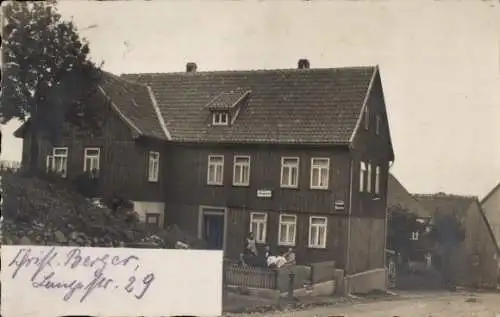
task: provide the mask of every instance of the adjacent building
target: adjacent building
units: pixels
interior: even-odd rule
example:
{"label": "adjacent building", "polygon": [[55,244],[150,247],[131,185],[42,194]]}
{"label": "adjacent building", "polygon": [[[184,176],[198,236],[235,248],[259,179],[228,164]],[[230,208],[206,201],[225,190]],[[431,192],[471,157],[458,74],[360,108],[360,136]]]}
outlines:
{"label": "adjacent building", "polygon": [[418,201],[393,174],[389,174],[388,191],[388,207],[389,211],[394,210],[405,212],[414,216],[417,224],[412,231],[407,232],[409,242],[411,247],[407,251],[405,261],[420,262],[424,262],[429,266],[433,266],[433,259],[436,247],[436,242],[434,228],[434,223],[433,214]]}
{"label": "adjacent building", "polygon": [[443,264],[442,271],[446,278],[451,279],[460,285],[487,287],[496,287],[499,275],[499,263],[500,252],[492,231],[477,197],[453,195],[440,193],[429,195],[413,195],[425,208],[433,213],[439,235],[440,250],[443,257]]}
{"label": "adjacent building", "polygon": [[482,208],[490,225],[496,240],[497,244],[500,245],[500,182],[482,199],[481,204]]}

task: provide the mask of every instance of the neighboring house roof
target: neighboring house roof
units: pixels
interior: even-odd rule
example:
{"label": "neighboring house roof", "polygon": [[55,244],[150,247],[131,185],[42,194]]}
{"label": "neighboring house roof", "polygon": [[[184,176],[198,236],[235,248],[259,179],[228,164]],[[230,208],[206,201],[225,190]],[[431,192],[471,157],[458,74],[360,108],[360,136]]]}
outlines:
{"label": "neighboring house roof", "polygon": [[413,197],[428,210],[433,214],[440,212],[448,213],[452,213],[456,214],[459,218],[463,218],[465,215],[465,213],[471,204],[477,200],[477,198],[473,196],[466,196],[454,195],[442,193],[435,194],[413,194]]}
{"label": "neighboring house roof", "polygon": [[[294,144],[300,143],[313,144],[338,144],[347,145],[357,128],[364,104],[375,77],[378,73],[378,66],[325,69],[297,69],[168,73],[134,74],[123,74],[122,78],[151,86],[172,141],[199,142],[275,143]],[[210,114],[206,106],[224,96],[220,106],[230,107],[239,98],[235,91],[250,91],[232,124],[228,126],[210,126]]]}
{"label": "neighboring house roof", "polygon": [[453,213],[462,221],[465,217],[467,212],[470,212],[472,205],[476,204],[481,217],[483,220],[486,226],[493,244],[494,244],[498,255],[500,255],[500,249],[496,241],[493,231],[477,197],[475,196],[468,196],[454,195],[442,193],[435,194],[414,194],[413,196],[424,206],[435,214],[440,213],[446,214],[447,213]]}
{"label": "neighboring house roof", "polygon": [[101,82],[102,91],[105,96],[109,97],[115,109],[125,122],[140,135],[150,136],[151,137],[164,140],[168,139],[168,132],[162,123],[163,119],[159,114],[154,97],[150,94],[150,90],[148,86],[135,82],[128,81],[124,79],[109,73],[103,71],[102,84]]}
{"label": "neighboring house roof", "polygon": [[411,213],[419,217],[426,218],[431,218],[433,214],[424,207],[412,196],[395,176],[390,173],[388,181],[388,194],[387,198],[389,207],[399,206]]}
{"label": "neighboring house roof", "polygon": [[[159,115],[159,111],[149,87],[139,83],[131,82],[107,72],[103,71],[99,89],[100,93],[111,100],[112,108],[118,115],[132,130],[136,136],[146,136],[162,140],[167,140],[170,136],[163,123],[163,118]],[[15,137],[22,137],[31,124],[29,119],[14,132]]]}
{"label": "neighboring house roof", "polygon": [[485,204],[483,203],[485,202],[496,192],[500,190],[500,182],[481,200],[481,205]]}

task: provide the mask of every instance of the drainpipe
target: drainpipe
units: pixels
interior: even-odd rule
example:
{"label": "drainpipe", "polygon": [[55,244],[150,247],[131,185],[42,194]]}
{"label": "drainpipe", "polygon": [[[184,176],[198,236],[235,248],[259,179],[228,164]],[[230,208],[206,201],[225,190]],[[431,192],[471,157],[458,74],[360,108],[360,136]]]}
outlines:
{"label": "drainpipe", "polygon": [[[390,160],[388,166],[386,184],[384,193],[385,193],[385,216],[384,237],[384,247],[383,260],[384,268],[388,269],[387,268],[387,257],[386,253],[387,247],[387,243],[388,223],[388,181],[390,168],[391,168],[394,162]],[[388,286],[388,279],[386,279],[386,289]],[[387,276],[387,271],[386,274]]]}
{"label": "drainpipe", "polygon": [[[349,163],[350,167],[350,172],[349,179],[350,177],[349,200],[349,207],[347,221],[347,235],[346,252],[345,271],[345,275],[347,275],[348,270],[350,263],[350,245],[351,241],[350,237],[351,229],[351,220],[352,210],[353,182],[353,175],[354,159],[351,154],[351,158]],[[352,147],[351,150],[352,152]]]}

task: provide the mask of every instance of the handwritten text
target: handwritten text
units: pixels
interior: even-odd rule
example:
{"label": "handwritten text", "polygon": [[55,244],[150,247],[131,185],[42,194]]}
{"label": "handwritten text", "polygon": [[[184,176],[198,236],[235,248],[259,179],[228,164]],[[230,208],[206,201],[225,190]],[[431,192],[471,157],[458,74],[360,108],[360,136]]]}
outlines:
{"label": "handwritten text", "polygon": [[[69,301],[75,297],[82,303],[98,289],[102,291],[113,292],[117,291],[126,292],[138,300],[142,299],[154,283],[155,275],[151,272],[143,272],[139,256],[129,255],[125,257],[111,254],[96,255],[84,249],[79,248],[65,249],[54,247],[36,252],[29,248],[21,248],[7,266],[14,267],[11,279],[28,278],[31,286],[38,289],[53,290],[59,290],[63,292],[63,301]],[[68,270],[79,273],[68,279]],[[114,274],[118,270],[123,270],[123,274]]]}

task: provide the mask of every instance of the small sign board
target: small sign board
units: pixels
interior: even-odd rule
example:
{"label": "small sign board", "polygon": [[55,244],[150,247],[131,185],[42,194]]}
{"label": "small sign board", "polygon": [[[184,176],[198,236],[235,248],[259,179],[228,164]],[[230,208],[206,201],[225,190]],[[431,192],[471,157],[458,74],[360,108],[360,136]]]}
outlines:
{"label": "small sign board", "polygon": [[337,211],[341,211],[345,209],[345,204],[343,200],[336,200],[334,204],[334,209]]}
{"label": "small sign board", "polygon": [[261,189],[257,190],[257,197],[260,198],[271,198],[272,196],[272,191],[269,189]]}

